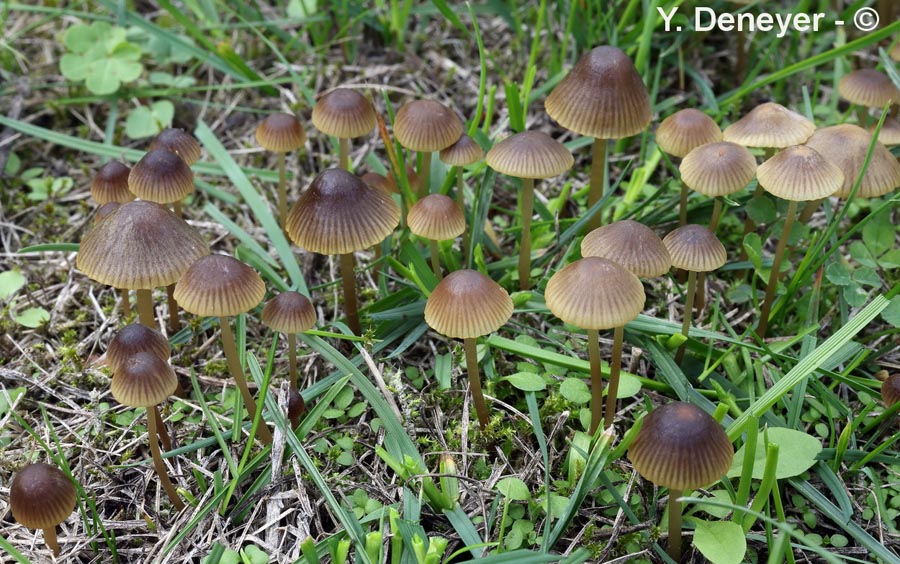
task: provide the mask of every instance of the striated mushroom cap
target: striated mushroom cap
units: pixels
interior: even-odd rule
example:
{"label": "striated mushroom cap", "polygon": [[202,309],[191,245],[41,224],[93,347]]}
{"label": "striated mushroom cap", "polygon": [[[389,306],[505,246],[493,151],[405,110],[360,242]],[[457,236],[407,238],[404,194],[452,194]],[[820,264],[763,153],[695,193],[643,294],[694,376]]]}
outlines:
{"label": "striated mushroom cap", "polygon": [[160,132],[154,139],[149,146],[150,151],[159,149],[168,151],[177,154],[190,167],[199,160],[201,155],[201,145],[194,136],[179,128],[167,128]]}
{"label": "striated mushroom cap", "polygon": [[249,266],[232,257],[224,255],[207,255],[194,262],[175,285],[174,298],[185,311],[204,317],[220,317],[236,315],[249,311],[261,302],[265,294],[265,286],[259,274]]}
{"label": "striated mushroom cap", "polygon": [[92,180],[90,189],[92,198],[100,205],[111,203],[124,203],[134,200],[135,196],[128,188],[129,167],[119,161],[111,160],[101,167]]}
{"label": "striated mushroom cap", "polygon": [[696,109],[688,108],[679,111],[664,119],[657,129],[656,134],[656,140],[661,150],[668,154],[682,159],[692,150],[702,145],[722,141],[723,136],[720,128],[710,116]]}
{"label": "striated mushroom cap", "polygon": [[725,128],[723,135],[723,140],[748,147],[773,148],[782,148],[803,143],[815,132],[815,125],[802,115],[776,103],[767,102],[757,106],[741,119]]}
{"label": "striated mushroom cap", "polygon": [[452,239],[460,235],[465,231],[466,225],[465,216],[460,206],[450,197],[440,194],[430,194],[419,200],[409,209],[407,220],[411,232],[418,236],[437,241]]}
{"label": "striated mushroom cap", "polygon": [[581,253],[583,257],[595,256],[608,259],[622,266],[637,276],[643,278],[659,277],[668,272],[671,267],[671,258],[663,242],[651,228],[632,220],[622,220],[593,230],[584,237],[581,244]]}
{"label": "striated mushroom cap", "polygon": [[129,173],[128,182],[129,190],[140,199],[163,204],[171,203],[179,201],[191,193],[194,188],[194,181],[193,172],[185,161],[175,153],[166,150],[156,149],[148,152],[136,163]]}
{"label": "striated mushroom cap", "polygon": [[486,159],[487,165],[500,173],[519,178],[541,179],[556,176],[570,169],[574,163],[573,155],[566,147],[545,133],[538,131],[526,131],[511,136],[493,146],[487,154]]}
{"label": "striated mushroom cap", "polygon": [[255,131],[255,136],[258,144],[268,151],[279,153],[285,153],[297,150],[306,143],[306,133],[301,123],[293,114],[281,113],[275,113],[266,117],[257,127]]}
{"label": "striated mushroom cap", "polygon": [[428,100],[417,100],[402,106],[396,113],[394,124],[394,133],[397,140],[402,146],[413,151],[430,152],[439,151],[452,145],[458,141],[463,133],[463,124],[456,114],[439,102]]}
{"label": "striated mushroom cap", "polygon": [[759,166],[757,173],[759,184],[768,192],[780,198],[791,201],[809,201],[822,199],[835,193],[844,182],[844,175],[838,167],[824,158],[810,146],[799,145],[784,149]]}
{"label": "striated mushroom cap", "polygon": [[610,260],[598,257],[587,257],[564,266],[551,277],[545,289],[545,301],[551,312],[566,323],[585,329],[608,329],[622,326],[636,318],[644,308],[645,294],[643,286],[638,278],[625,268]]}
{"label": "striated mushroom cap", "polygon": [[[844,181],[836,195],[845,198],[849,195],[863,167],[872,138],[870,132],[849,123],[820,129],[805,143],[820,154],[827,160],[840,168],[844,175]],[[871,159],[855,197],[864,198],[878,197],[894,190],[900,183],[900,163],[882,144],[876,142]]]}
{"label": "striated mushroom cap", "polygon": [[33,463],[24,467],[15,474],[10,485],[9,494],[9,503],[13,516],[17,522],[30,529],[42,529],[54,527],[64,521],[74,511],[76,504],[76,490],[73,484],[65,474],[55,466],[43,463]]}
{"label": "striated mushroom cap", "polygon": [[364,96],[355,90],[344,88],[337,88],[325,94],[318,99],[312,111],[312,123],[318,130],[327,135],[339,138],[357,138],[368,134],[376,127],[376,114],[371,102]]}
{"label": "striated mushroom cap", "polygon": [[161,403],[174,393],[177,388],[177,377],[168,362],[152,352],[138,352],[128,357],[115,371],[110,385],[110,389],[113,396],[119,403],[132,407],[150,407]]}
{"label": "striated mushroom cap", "polygon": [[275,331],[287,334],[301,333],[315,327],[317,317],[314,307],[307,297],[295,291],[285,291],[272,298],[265,304],[261,316],[262,323]]}
{"label": "striated mushroom cap", "polygon": [[741,191],[752,181],[756,174],[757,165],[754,157],[744,146],[728,142],[718,142],[697,147],[685,156],[679,168],[682,180],[690,188],[705,195],[712,197],[728,195]]}
{"label": "striated mushroom cap", "polygon": [[449,274],[437,285],[427,301],[424,314],[426,323],[437,332],[450,338],[475,338],[496,331],[509,320],[513,311],[513,303],[507,292],[496,282],[475,270],[459,270]]}
{"label": "striated mushroom cap", "polygon": [[725,248],[715,235],[705,226],[690,224],[676,229],[665,236],[663,241],[672,259],[672,265],[676,268],[696,272],[707,272],[715,270],[724,265],[727,260],[727,254]]}

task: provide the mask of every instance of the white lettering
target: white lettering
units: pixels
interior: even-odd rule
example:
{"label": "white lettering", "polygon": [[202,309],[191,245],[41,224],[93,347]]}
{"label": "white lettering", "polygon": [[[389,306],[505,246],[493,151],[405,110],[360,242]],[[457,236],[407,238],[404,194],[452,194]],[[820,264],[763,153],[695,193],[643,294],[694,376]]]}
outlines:
{"label": "white lettering", "polygon": [[670,32],[670,27],[671,21],[674,16],[678,10],[678,6],[672,8],[671,12],[667,13],[665,11],[662,7],[657,7],[658,12],[664,21],[664,27],[666,32]]}
{"label": "white lettering", "polygon": [[[712,8],[704,7],[695,7],[695,30],[702,32],[713,30],[716,26],[716,13]],[[704,25],[702,18],[704,15],[709,18],[708,23]]]}

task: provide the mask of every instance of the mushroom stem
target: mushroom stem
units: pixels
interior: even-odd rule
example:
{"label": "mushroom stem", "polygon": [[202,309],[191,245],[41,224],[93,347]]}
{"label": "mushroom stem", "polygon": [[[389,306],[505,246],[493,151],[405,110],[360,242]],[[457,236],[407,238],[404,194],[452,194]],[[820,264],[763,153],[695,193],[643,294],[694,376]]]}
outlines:
{"label": "mushroom stem", "polygon": [[160,413],[158,409],[154,409],[153,414],[157,428],[157,432],[163,449],[167,451],[171,450],[171,440]]}
{"label": "mushroom stem", "polygon": [[669,508],[668,531],[668,539],[667,554],[676,562],[680,561],[681,554],[682,520],[682,507],[678,499],[682,496],[683,492],[679,490],[674,490],[670,489],[668,504]]}
{"label": "mushroom stem", "polygon": [[810,201],[806,203],[798,219],[799,222],[805,224],[807,223],[820,206],[824,199],[824,198],[816,200]]}
{"label": "mushroom stem", "polygon": [[292,390],[297,390],[297,370],[296,347],[296,336],[292,333],[287,334],[289,354],[289,365],[290,385]]}
{"label": "mushroom stem", "polygon": [[151,289],[136,289],[136,298],[139,317],[140,322],[151,329],[155,329],[154,316],[154,310],[152,302]]}
{"label": "mushroom stem", "polygon": [[610,363],[610,379],[608,387],[606,400],[604,426],[609,428],[612,424],[616,411],[617,394],[621,368],[621,358],[623,345],[624,327],[620,326],[614,329],[614,339],[611,362]]}
{"label": "mushroom stem", "polygon": [[279,220],[281,226],[284,231],[285,227],[288,208],[287,204],[286,183],[286,158],[285,153],[281,152],[278,156],[279,182],[278,189],[278,198]]}
{"label": "mushroom stem", "polygon": [[[460,206],[464,213],[466,212],[465,203],[464,178],[463,167],[459,166],[457,169],[457,192],[454,198]],[[469,244],[469,231],[467,228],[462,235],[462,241],[461,250],[462,260],[464,263]]]}
{"label": "mushroom stem", "polygon": [[432,152],[421,152],[421,164],[418,173],[419,177],[418,200],[429,194],[430,190],[430,172],[432,156]]}
{"label": "mushroom stem", "polygon": [[431,259],[431,263],[434,274],[439,281],[442,279],[442,274],[439,257],[439,252],[438,241],[434,240],[429,240],[429,244]]}
{"label": "mushroom stem", "polygon": [[[220,318],[220,326],[224,351],[227,363],[249,413],[251,420],[256,417],[256,404],[254,399],[250,393],[239,359],[235,339],[230,327],[228,318],[224,316]],[[257,435],[262,442],[267,445],[272,444],[272,437],[264,421],[261,420],[257,430]]]}
{"label": "mushroom stem", "polygon": [[[693,306],[696,289],[697,273],[693,271],[689,271],[688,278],[688,286],[685,298],[685,303],[683,315],[682,331],[682,335],[687,339],[691,325],[693,313]],[[686,342],[679,347],[674,361],[679,365],[683,358],[686,346]]]}
{"label": "mushroom stem", "polygon": [[464,344],[469,385],[476,411],[482,430],[486,428],[488,424],[488,409],[482,391],[477,357],[476,342],[475,338],[465,338]]}
{"label": "mushroom stem", "polygon": [[348,326],[355,335],[361,335],[361,328],[358,315],[358,306],[354,273],[354,257],[352,253],[340,254],[340,264],[346,313]]}
{"label": "mushroom stem", "polygon": [[339,138],[339,163],[341,168],[349,172],[350,170],[349,151],[350,153],[350,142],[349,138]]}
{"label": "mushroom stem", "polygon": [[603,405],[602,394],[603,390],[599,343],[599,330],[595,329],[588,329],[587,334],[589,357],[591,373],[591,423],[589,431],[592,436],[599,426],[602,416],[602,409]]}
{"label": "mushroom stem", "polygon": [[[601,199],[603,195],[607,152],[607,140],[603,139],[595,138],[592,150],[592,156],[590,182],[588,198],[588,208],[592,207],[595,203]],[[588,221],[587,231],[592,231],[602,225],[602,211],[598,210],[596,214]]]}
{"label": "mushroom stem", "polygon": [[[158,415],[157,406],[155,405],[148,408],[148,431],[151,452],[156,472],[165,491],[173,504],[179,511],[184,509],[184,505],[170,480],[161,456],[157,435],[158,432],[156,423]],[[152,410],[156,415],[149,412]]]}
{"label": "mushroom stem", "polygon": [[709,230],[714,233],[716,232],[719,222],[720,222],[723,206],[721,197],[714,197],[714,205],[709,225]]}
{"label": "mushroom stem", "polygon": [[182,200],[178,200],[172,203],[173,209],[173,213],[180,218],[183,218]]}
{"label": "mushroom stem", "polygon": [[518,268],[519,282],[520,290],[524,291],[529,289],[531,262],[531,221],[533,212],[534,192],[534,179],[526,178],[522,178],[521,207],[521,223],[522,231],[521,236]]}
{"label": "mushroom stem", "polygon": [[124,288],[120,290],[121,294],[122,314],[124,318],[130,317],[131,313],[131,306],[130,301],[129,290]]}
{"label": "mushroom stem", "polygon": [[760,338],[765,338],[769,317],[776,292],[778,279],[780,275],[780,268],[791,229],[797,209],[797,202],[793,201],[789,201],[784,222],[782,235],[777,244],[763,303],[760,312],[760,321],[757,329],[757,333]]}
{"label": "mushroom stem", "polygon": [[679,215],[679,226],[683,226],[687,224],[687,202],[689,194],[689,189],[682,179],[681,184],[680,204]]}
{"label": "mushroom stem", "polygon": [[52,550],[54,557],[58,557],[60,551],[55,530],[55,526],[51,526],[42,529],[44,536],[44,540],[48,547]]}
{"label": "mushroom stem", "polygon": [[174,290],[175,284],[166,286],[167,299],[169,314],[169,321],[168,326],[170,333],[176,333],[180,328],[180,320],[178,310],[178,305],[174,297]]}

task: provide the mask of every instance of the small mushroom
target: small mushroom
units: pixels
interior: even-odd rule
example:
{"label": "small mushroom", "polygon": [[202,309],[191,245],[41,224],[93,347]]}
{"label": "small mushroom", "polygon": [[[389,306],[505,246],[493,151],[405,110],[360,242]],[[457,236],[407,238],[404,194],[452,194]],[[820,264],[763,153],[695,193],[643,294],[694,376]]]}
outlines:
{"label": "small mushroom", "polygon": [[149,151],[160,149],[172,152],[178,155],[188,166],[192,166],[200,159],[201,153],[201,146],[195,137],[180,128],[167,128],[160,132],[151,143],[148,148]]}
{"label": "small mushroom", "polygon": [[295,291],[285,291],[270,300],[265,304],[261,316],[262,323],[275,331],[286,334],[288,339],[290,386],[292,390],[297,390],[296,334],[306,331],[314,327],[317,320],[315,309],[307,297]]}
{"label": "small mushroom", "polygon": [[311,118],[314,127],[326,135],[332,136],[339,139],[339,167],[345,170],[350,170],[349,154],[351,138],[361,137],[370,133],[376,127],[376,115],[372,103],[364,96],[355,90],[344,88],[337,88],[319,97],[313,109]]}
{"label": "small mushroom", "polygon": [[115,160],[111,160],[102,167],[92,179],[90,189],[92,198],[101,206],[108,203],[124,203],[134,200],[135,196],[128,188],[128,178],[131,170],[124,164]]}
{"label": "small mushroom", "polygon": [[193,172],[185,161],[178,155],[168,150],[156,149],[148,152],[136,163],[129,173],[128,182],[129,190],[140,199],[161,204],[172,204],[176,215],[182,217],[180,201],[194,190],[194,179]]}
{"label": "small mushroom", "polygon": [[883,371],[875,376],[880,378],[883,373],[883,379],[881,389],[881,393],[882,401],[888,409],[898,402],[900,402],[900,373],[896,373],[888,376],[886,371]]}
{"label": "small mushroom", "polygon": [[429,193],[430,167],[433,152],[442,150],[456,143],[463,134],[463,124],[454,112],[439,102],[428,100],[417,100],[404,105],[397,111],[393,126],[396,139],[404,148],[421,153],[421,166],[418,171],[418,198],[422,198]]}
{"label": "small mushroom", "polygon": [[688,187],[707,196],[714,198],[714,207],[710,220],[709,229],[715,232],[721,216],[722,208],[722,197],[736,193],[742,190],[752,181],[756,174],[756,159],[745,147],[734,143],[722,141],[697,147],[685,156],[679,168],[682,180]]}
{"label": "small mushroom", "polygon": [[266,117],[256,128],[255,135],[257,142],[261,147],[278,155],[279,182],[278,187],[278,207],[280,224],[284,229],[288,209],[287,200],[285,154],[297,150],[305,144],[307,139],[305,131],[301,123],[294,115],[285,113],[275,113]]}
{"label": "small mushroom", "polygon": [[305,401],[298,390],[292,388],[289,390],[288,409],[288,417],[292,429],[295,429],[299,423],[300,417],[305,413],[306,409]]}
{"label": "small mushroom", "polygon": [[838,92],[841,97],[857,107],[857,114],[861,127],[867,127],[869,119],[868,108],[880,109],[887,105],[900,103],[900,91],[887,75],[874,69],[857,69],[843,76],[838,83]]}
{"label": "small mushroom", "polygon": [[410,209],[407,219],[410,230],[413,234],[429,240],[429,245],[433,272],[439,281],[442,277],[438,245],[439,241],[454,239],[466,231],[466,223],[464,213],[458,204],[450,197],[440,194],[429,194],[415,203]]}
{"label": "small mushroom", "polygon": [[64,521],[74,511],[76,504],[76,489],[66,474],[54,466],[44,463],[32,463],[19,470],[13,478],[9,490],[9,503],[14,519],[27,528],[43,530],[45,542],[57,558],[60,552],[55,527]]}
{"label": "small mushroom", "polygon": [[593,230],[584,237],[581,244],[581,253],[583,257],[595,256],[608,259],[622,266],[640,278],[655,278],[663,275],[671,269],[671,257],[659,236],[651,228],[632,220],[622,220]]}
{"label": "small mushroom", "polygon": [[[890,147],[900,145],[900,121],[892,117],[886,117],[878,134],[878,141],[887,147]],[[868,127],[868,131],[873,134],[877,125],[878,124]]]}
{"label": "small mushroom", "polygon": [[463,134],[454,144],[441,150],[439,154],[440,160],[446,164],[456,167],[457,179],[457,195],[455,199],[462,205],[464,201],[464,190],[463,167],[473,165],[481,161],[485,155],[484,151],[478,143],[466,134]]}

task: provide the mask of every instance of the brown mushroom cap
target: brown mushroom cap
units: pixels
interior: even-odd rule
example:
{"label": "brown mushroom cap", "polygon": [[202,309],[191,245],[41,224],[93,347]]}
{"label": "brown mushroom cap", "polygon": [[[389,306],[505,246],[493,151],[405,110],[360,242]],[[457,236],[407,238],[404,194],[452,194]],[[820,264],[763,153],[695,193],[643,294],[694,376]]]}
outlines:
{"label": "brown mushroom cap", "polygon": [[889,376],[882,382],[881,392],[882,400],[887,407],[891,407],[900,400],[900,373],[896,373]]}
{"label": "brown mushroom cap", "polygon": [[396,114],[394,124],[394,131],[397,141],[404,147],[413,151],[430,152],[439,151],[457,142],[463,134],[463,124],[456,114],[439,102],[428,100],[416,100],[401,107]]}
{"label": "brown mushroom cap", "polygon": [[191,193],[194,188],[194,181],[193,172],[184,160],[176,154],[166,150],[150,150],[135,165],[129,174],[128,181],[129,190],[140,199],[158,203],[165,204],[179,201]]}
{"label": "brown mushroom cap", "polygon": [[598,257],[587,257],[567,265],[552,276],[546,285],[545,298],[547,306],[554,315],[566,323],[585,329],[608,329],[622,326],[636,318],[644,308],[645,294],[643,286],[638,278],[625,268],[610,260]]}
{"label": "brown mushroom cap", "polygon": [[168,364],[167,360],[161,358],[152,352],[138,352],[128,357],[116,370],[111,381],[110,388],[112,395],[119,403],[132,407],[151,407],[161,403],[174,393],[177,388],[177,378],[172,367]]}
{"label": "brown mushroom cap", "polygon": [[842,77],[838,84],[838,91],[841,97],[853,104],[871,108],[880,108],[889,103],[900,103],[900,92],[887,75],[874,69],[859,69],[851,72]]}
{"label": "brown mushroom cap", "polygon": [[114,375],[128,358],[140,352],[150,352],[166,362],[169,358],[171,353],[171,347],[169,341],[160,333],[140,323],[134,323],[126,326],[119,331],[110,342],[106,352],[107,364]]}
{"label": "brown mushroom cap", "polygon": [[900,62],[900,42],[895,42],[890,51],[889,55],[892,60]]}
{"label": "brown mushroom cap", "polygon": [[436,287],[427,300],[424,315],[426,323],[437,332],[450,338],[475,338],[495,331],[509,320],[513,311],[513,303],[507,292],[497,283],[480,272],[472,270],[458,270],[447,275]]}
{"label": "brown mushroom cap", "polygon": [[76,504],[76,490],[74,485],[64,473],[56,467],[45,463],[32,463],[19,470],[13,478],[9,489],[9,503],[13,516],[17,522],[30,529],[42,529],[54,527],[64,521],[74,511]]}
{"label": "brown mushroom cap", "polygon": [[305,402],[301,394],[296,389],[290,388],[288,394],[288,419],[292,421],[296,420],[303,415],[306,410]]}
{"label": "brown mushroom cap", "polygon": [[[410,186],[412,187],[416,187],[420,181],[417,173],[412,165],[408,163],[405,167],[406,171],[406,176]],[[393,171],[388,171],[386,178],[391,187],[391,193],[399,193],[399,188],[395,177]]]}
{"label": "brown mushroom cap", "polygon": [[719,423],[701,409],[689,403],[674,402],[658,408],[645,417],[639,433],[628,449],[628,458],[643,478],[658,486],[680,491],[689,491],[712,484],[726,474],[731,466],[734,455],[733,445]]}
{"label": "brown mushroom cap", "polygon": [[96,210],[92,219],[92,225],[95,225],[113,213],[117,209],[122,205],[118,202],[109,202],[102,205]]}
{"label": "brown mushroom cap", "polygon": [[201,145],[194,136],[179,128],[167,128],[160,132],[154,139],[149,146],[149,151],[160,149],[169,151],[176,154],[183,159],[188,166],[192,166],[200,159],[201,153]]}
{"label": "brown mushroom cap", "polygon": [[249,311],[261,302],[265,294],[265,286],[259,274],[253,269],[235,258],[224,255],[207,255],[194,262],[187,270],[175,285],[174,298],[183,309],[196,315],[207,317],[220,317],[236,315]]}
{"label": "brown mushroom cap", "polygon": [[722,141],[723,136],[720,128],[710,116],[696,109],[690,108],[678,111],[663,120],[656,132],[656,141],[662,151],[670,155],[680,158],[685,157],[691,150],[702,145]]}
{"label": "brown mushroom cap", "polygon": [[111,203],[124,203],[134,200],[135,196],[128,188],[129,167],[119,161],[111,160],[101,167],[92,180],[90,188],[92,198],[100,205]]}
{"label": "brown mushroom cap", "polygon": [[[844,181],[836,196],[846,197],[850,194],[864,163],[872,138],[870,133],[856,125],[842,124],[820,129],[805,143],[818,152],[827,160],[838,166],[844,174]],[[892,191],[900,184],[900,163],[882,144],[876,142],[871,159],[856,195],[860,198],[871,198],[880,196]]]}
{"label": "brown mushroom cap", "polygon": [[312,111],[312,123],[318,130],[327,135],[339,138],[354,138],[366,135],[376,127],[376,117],[374,108],[367,98],[355,90],[344,88],[337,88],[325,94],[318,99]]}
{"label": "brown mushroom cap", "polygon": [[372,187],[388,194],[397,193],[397,186],[392,181],[392,180],[385,176],[374,172],[368,172],[360,176],[360,179],[368,185]]}
{"label": "brown mushroom cap", "polygon": [[649,95],[643,81],[628,56],[618,48],[610,46],[599,46],[582,56],[572,69],[553,90],[545,101],[545,110],[550,117],[564,127],[581,135],[604,139],[617,139],[631,136],[641,132],[648,126],[652,115]]}
{"label": "brown mushroom cap", "polygon": [[301,123],[294,115],[285,113],[275,113],[266,117],[256,128],[255,135],[258,144],[268,151],[279,153],[285,153],[297,150],[306,143],[306,133]]}
{"label": "brown mushroom cap", "polygon": [[301,333],[315,327],[317,317],[314,307],[307,297],[295,291],[286,291],[279,294],[267,302],[262,310],[261,319],[264,324],[275,331],[287,334]]}
{"label": "brown mushroom cap", "polygon": [[476,163],[480,161],[484,158],[484,151],[478,143],[466,134],[463,134],[455,143],[441,150],[439,154],[440,161],[452,166],[468,166]]}
{"label": "brown mushroom cap", "polygon": [[715,270],[724,265],[727,260],[727,254],[725,248],[715,235],[705,226],[690,224],[678,228],[669,233],[664,237],[663,241],[672,259],[672,265],[676,268],[696,272],[707,272]]}
{"label": "brown mushroom cap", "polygon": [[793,201],[809,201],[822,199],[835,193],[844,182],[844,175],[838,167],[827,160],[812,148],[803,144],[784,149],[759,166],[757,173],[759,184],[768,192],[782,199]]}
{"label": "brown mushroom cap", "polygon": [[452,239],[460,235],[465,231],[466,225],[465,216],[460,206],[450,197],[440,194],[430,194],[419,200],[409,209],[407,220],[411,232],[416,235],[431,240],[445,240]]}
{"label": "brown mushroom cap", "polygon": [[175,283],[194,261],[210,252],[208,246],[200,234],[172,212],[158,204],[146,201],[134,201],[122,204],[107,217],[91,228],[83,237],[76,260],[76,266],[91,279],[117,288],[138,289],[149,289]]}
{"label": "brown mushroom cap", "polygon": [[338,168],[331,168],[323,171],[317,176],[288,213],[285,229],[294,243],[308,251],[326,254],[345,254],[368,248],[384,240],[399,224],[400,210],[394,200],[387,194],[371,187],[349,172]]}
{"label": "brown mushroom cap", "polygon": [[792,111],[777,103],[767,102],[757,106],[741,119],[725,128],[723,135],[723,140],[749,147],[774,148],[782,148],[803,143],[815,132],[815,125],[809,120],[797,112]]}
{"label": "brown mushroom cap", "polygon": [[638,277],[658,277],[666,273],[671,267],[671,259],[665,246],[653,230],[638,222],[631,220],[622,220],[593,230],[584,237],[581,244],[581,253],[583,257],[595,256],[608,259],[624,267]]}
{"label": "brown mushroom cap", "polygon": [[[879,132],[878,141],[887,147],[900,145],[900,121],[891,117],[887,117],[884,121],[881,129]],[[875,124],[868,129],[870,133],[874,133],[875,127]]]}
{"label": "brown mushroom cap", "polygon": [[519,178],[541,179],[556,176],[570,169],[574,163],[573,155],[565,146],[545,133],[538,131],[526,131],[511,136],[494,145],[486,155],[486,164],[500,173]]}
{"label": "brown mushroom cap", "polygon": [[723,141],[697,147],[685,156],[679,168],[682,180],[690,188],[707,196],[714,197],[736,193],[745,188],[753,179],[756,173],[757,166],[755,157],[742,145]]}

